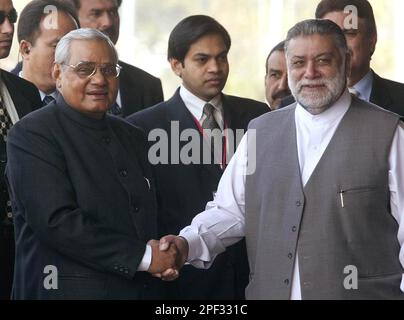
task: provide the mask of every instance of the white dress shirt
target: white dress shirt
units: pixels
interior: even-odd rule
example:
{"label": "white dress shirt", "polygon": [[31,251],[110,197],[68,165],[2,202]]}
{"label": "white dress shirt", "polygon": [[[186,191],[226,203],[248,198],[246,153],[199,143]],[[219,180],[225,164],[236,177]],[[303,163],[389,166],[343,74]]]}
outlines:
{"label": "white dress shirt", "polygon": [[358,97],[359,98],[368,102],[370,101],[371,91],[372,91],[373,79],[373,74],[372,70],[369,70],[367,74],[359,81],[352,87],[359,94]]}
{"label": "white dress shirt", "polygon": [[221,130],[225,129],[224,128],[223,112],[223,108],[221,98],[221,94],[214,97],[214,98],[207,102],[199,98],[189,91],[185,86],[181,85],[179,94],[185,105],[194,117],[194,118],[198,120],[201,125],[206,118],[206,116],[203,111],[205,104],[209,103],[214,107],[214,111],[213,115]]}
{"label": "white dress shirt", "polygon": [[[214,200],[207,204],[206,210],[195,217],[191,225],[183,229],[180,233],[189,242],[189,252],[188,261],[197,268],[208,268],[212,263],[214,258],[228,246],[240,240],[245,235],[245,175],[247,168],[247,132],[222,177]],[[311,115],[302,106],[297,105],[295,113],[298,152],[300,169],[302,173],[302,185],[306,184],[323,154],[343,117],[349,108],[351,97],[346,90],[339,100],[326,111],[318,115]],[[398,148],[404,145],[404,124],[400,123],[395,133],[389,157],[389,181],[391,213],[399,224],[398,239],[401,247],[399,257],[400,262],[404,267],[404,252],[403,247],[404,235],[404,152]],[[301,299],[301,292],[299,272],[298,254],[295,261],[292,285],[291,299]],[[404,276],[400,287],[404,293]]]}

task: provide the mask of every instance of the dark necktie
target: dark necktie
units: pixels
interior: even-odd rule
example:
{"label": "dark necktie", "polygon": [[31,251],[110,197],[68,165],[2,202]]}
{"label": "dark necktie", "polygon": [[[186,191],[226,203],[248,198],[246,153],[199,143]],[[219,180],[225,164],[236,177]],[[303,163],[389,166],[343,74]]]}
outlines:
{"label": "dark necktie", "polygon": [[223,157],[222,156],[223,146],[223,142],[221,129],[214,117],[214,108],[212,104],[206,103],[203,109],[203,113],[206,117],[202,124],[202,129],[211,130],[211,138],[207,140],[210,149],[213,155],[213,159],[216,164],[222,164]]}
{"label": "dark necktie", "polygon": [[55,100],[52,96],[48,95],[46,95],[42,101],[42,105],[45,106],[52,102],[56,101]]}
{"label": "dark necktie", "polygon": [[[1,96],[0,97],[0,135],[3,141],[0,144],[1,148],[4,148],[3,152],[5,153],[5,148],[6,150],[5,144],[7,140],[7,136],[8,132],[12,126],[12,123],[10,118],[6,107]],[[4,198],[5,202],[1,201],[0,216],[0,223],[7,225],[11,225],[12,219],[12,215],[11,202],[9,199],[8,193],[6,193]],[[6,215],[4,220],[3,217],[3,210],[5,210]]]}
{"label": "dark necktie", "polygon": [[205,129],[209,129],[211,130],[216,129],[220,129],[220,127],[216,121],[214,117],[214,108],[212,104],[206,103],[203,109],[203,113],[206,117],[202,124],[202,128]]}
{"label": "dark necktie", "polygon": [[122,112],[121,113],[121,109],[116,102],[112,105],[112,106],[108,111],[108,113],[112,114],[116,116],[120,116]]}
{"label": "dark necktie", "polygon": [[2,137],[4,142],[6,142],[7,138],[8,131],[9,131],[12,125],[12,123],[7,110],[5,106],[2,98],[0,96],[0,134]]}

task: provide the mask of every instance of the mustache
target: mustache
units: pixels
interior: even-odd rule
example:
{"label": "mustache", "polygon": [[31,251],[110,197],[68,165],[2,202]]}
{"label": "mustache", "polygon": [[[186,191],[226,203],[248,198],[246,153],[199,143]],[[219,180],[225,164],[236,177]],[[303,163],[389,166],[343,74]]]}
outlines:
{"label": "mustache", "polygon": [[298,91],[301,91],[302,87],[307,86],[328,86],[329,81],[325,80],[327,79],[315,80],[308,80],[304,79],[297,83],[296,87]]}

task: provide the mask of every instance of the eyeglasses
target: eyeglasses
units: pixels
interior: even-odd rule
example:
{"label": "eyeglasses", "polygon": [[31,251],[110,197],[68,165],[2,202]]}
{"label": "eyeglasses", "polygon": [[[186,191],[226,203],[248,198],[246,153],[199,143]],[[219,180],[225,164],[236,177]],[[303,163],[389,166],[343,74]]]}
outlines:
{"label": "eyeglasses", "polygon": [[117,64],[102,64],[98,65],[94,62],[80,62],[75,65],[62,64],[71,68],[72,68],[75,73],[81,78],[90,78],[95,75],[99,68],[103,76],[109,79],[114,78],[118,78],[122,67]]}
{"label": "eyeglasses", "polygon": [[0,11],[0,25],[4,23],[6,18],[8,18],[9,22],[13,24],[16,23],[18,15],[16,10],[13,8],[8,14],[4,11]]}

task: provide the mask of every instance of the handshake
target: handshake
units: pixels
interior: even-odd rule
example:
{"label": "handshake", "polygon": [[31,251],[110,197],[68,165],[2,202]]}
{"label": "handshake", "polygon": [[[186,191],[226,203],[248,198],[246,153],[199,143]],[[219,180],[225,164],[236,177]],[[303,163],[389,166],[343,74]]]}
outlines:
{"label": "handshake", "polygon": [[165,281],[171,281],[177,279],[179,275],[179,271],[184,264],[188,256],[188,242],[184,238],[177,236],[170,235],[162,237],[160,240],[151,240],[147,243],[152,247],[152,258],[150,266],[148,270],[154,277],[157,277]]}

